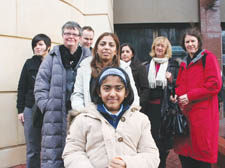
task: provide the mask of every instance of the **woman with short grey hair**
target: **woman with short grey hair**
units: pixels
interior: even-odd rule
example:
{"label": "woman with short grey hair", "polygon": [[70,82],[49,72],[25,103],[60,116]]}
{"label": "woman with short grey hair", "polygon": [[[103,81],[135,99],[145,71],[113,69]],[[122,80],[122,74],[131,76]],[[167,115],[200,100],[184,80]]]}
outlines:
{"label": "woman with short grey hair", "polygon": [[78,67],[82,60],[91,55],[89,50],[80,46],[79,45],[81,28],[78,23],[70,21],[62,25],[62,31],[63,45],[55,46],[43,62],[38,73],[34,89],[36,102],[41,111],[44,115],[42,133],[41,161],[41,168],[63,168],[63,161],[61,157],[64,148],[66,135],[67,125],[67,114],[71,107],[70,97],[73,90],[74,85]]}

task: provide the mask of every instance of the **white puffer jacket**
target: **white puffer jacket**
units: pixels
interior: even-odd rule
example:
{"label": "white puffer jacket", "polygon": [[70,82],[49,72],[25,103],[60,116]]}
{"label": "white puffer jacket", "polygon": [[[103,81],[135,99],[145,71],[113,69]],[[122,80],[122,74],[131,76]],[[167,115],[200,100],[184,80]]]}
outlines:
{"label": "white puffer jacket", "polygon": [[[90,103],[91,103],[90,91],[90,87],[91,73],[92,73],[90,64],[92,59],[92,57],[89,57],[81,62],[80,67],[78,68],[76,80],[74,87],[74,91],[71,96],[71,102],[72,108],[73,110],[81,112],[84,108],[86,106]],[[130,66],[123,61],[120,61],[120,68],[124,69],[128,75],[130,79],[131,86],[133,90],[134,94],[134,101],[133,105],[139,106],[140,104],[139,100],[140,101],[135,84]]]}

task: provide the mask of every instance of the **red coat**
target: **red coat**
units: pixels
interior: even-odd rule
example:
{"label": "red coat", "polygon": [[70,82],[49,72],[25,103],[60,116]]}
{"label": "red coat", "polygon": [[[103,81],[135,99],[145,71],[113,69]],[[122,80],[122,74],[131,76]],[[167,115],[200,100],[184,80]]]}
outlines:
{"label": "red coat", "polygon": [[[176,93],[179,97],[180,95],[187,94],[189,100],[189,104],[183,107],[183,113],[187,118],[189,122],[190,135],[186,137],[175,137],[175,152],[181,155],[193,158],[194,159],[210,163],[214,163],[217,162],[218,146],[219,119],[218,100],[217,95],[220,89],[222,84],[220,68],[215,55],[210,52],[206,50],[204,50],[196,56],[187,67],[185,58],[182,63],[181,63],[176,83]],[[202,60],[202,56],[206,53],[205,67],[203,67]]]}

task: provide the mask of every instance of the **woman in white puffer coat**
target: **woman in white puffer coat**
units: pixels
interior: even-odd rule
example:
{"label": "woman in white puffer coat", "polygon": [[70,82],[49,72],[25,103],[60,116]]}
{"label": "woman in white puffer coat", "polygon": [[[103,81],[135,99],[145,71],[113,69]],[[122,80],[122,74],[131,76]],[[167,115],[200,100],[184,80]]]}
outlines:
{"label": "woman in white puffer coat", "polygon": [[106,32],[99,36],[97,40],[93,49],[93,57],[90,57],[86,59],[80,64],[80,68],[78,69],[77,74],[76,81],[74,87],[74,92],[72,93],[71,100],[72,109],[81,112],[84,108],[86,106],[90,103],[92,102],[90,94],[92,90],[93,85],[95,82],[95,80],[103,68],[110,66],[115,67],[120,67],[125,70],[128,75],[130,79],[132,88],[134,92],[134,104],[136,105],[140,105],[139,98],[135,84],[130,66],[125,63],[124,61],[120,60],[120,45],[118,37],[114,34],[112,33]]}

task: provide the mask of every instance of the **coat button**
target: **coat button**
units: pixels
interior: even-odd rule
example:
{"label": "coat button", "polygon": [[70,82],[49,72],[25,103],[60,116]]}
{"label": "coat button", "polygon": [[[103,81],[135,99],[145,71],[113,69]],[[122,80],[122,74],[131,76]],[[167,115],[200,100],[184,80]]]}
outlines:
{"label": "coat button", "polygon": [[131,112],[135,112],[136,110],[136,108],[132,108],[131,111]]}
{"label": "coat button", "polygon": [[122,142],[123,140],[122,136],[121,138],[120,136],[118,139],[119,142]]}
{"label": "coat button", "polygon": [[125,122],[126,118],[125,117],[121,117],[121,121],[124,122]]}

